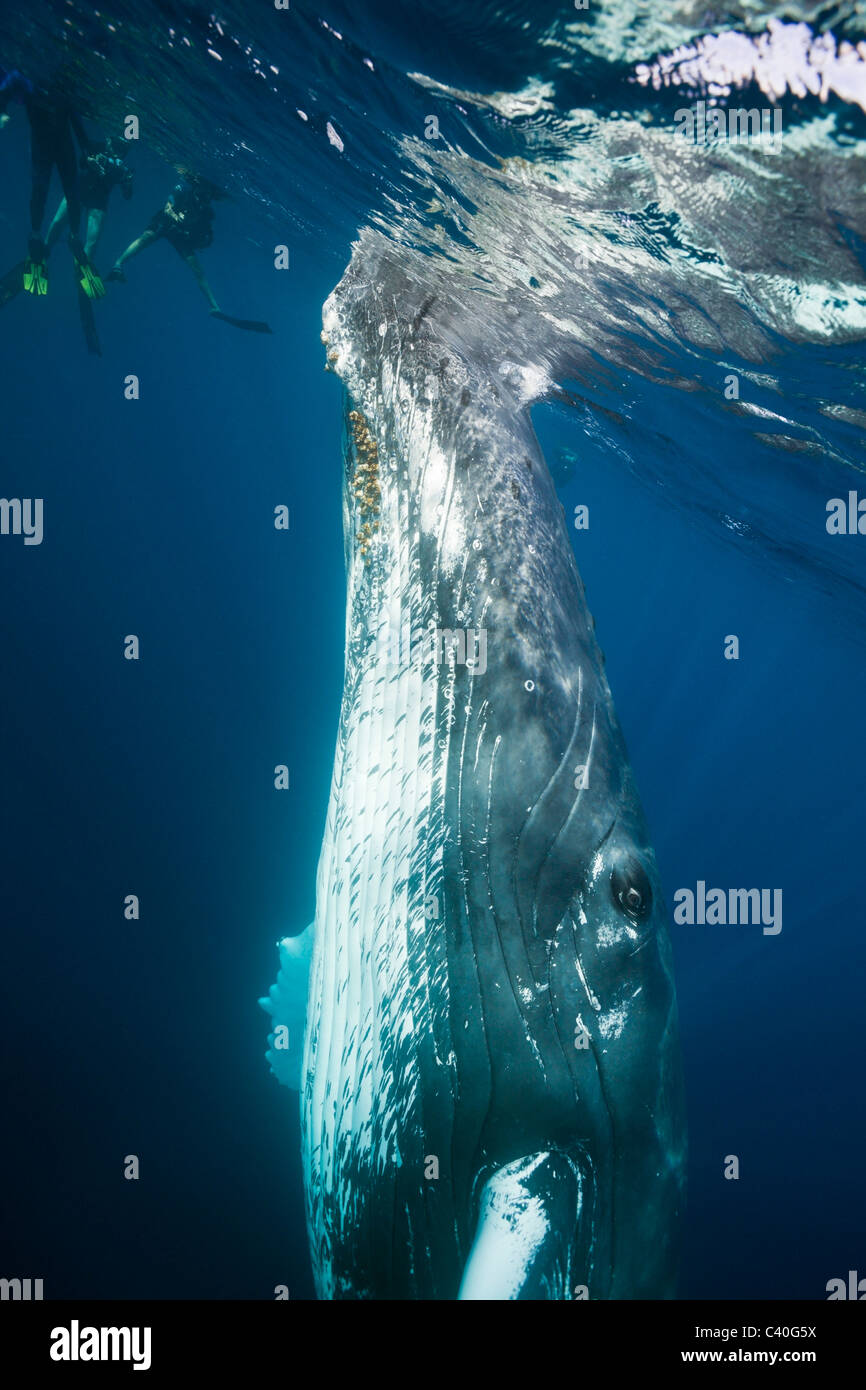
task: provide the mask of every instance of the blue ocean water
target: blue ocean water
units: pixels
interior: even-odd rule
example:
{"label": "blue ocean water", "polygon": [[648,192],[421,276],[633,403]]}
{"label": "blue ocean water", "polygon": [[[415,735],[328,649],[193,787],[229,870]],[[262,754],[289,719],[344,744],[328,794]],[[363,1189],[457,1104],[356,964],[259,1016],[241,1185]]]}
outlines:
{"label": "blue ocean water", "polygon": [[[606,168],[621,157],[569,113],[592,110],[603,131],[627,114],[669,122],[677,101],[626,82],[636,65],[676,46],[685,22],[672,6],[653,30],[642,7],[605,43],[558,29],[557,6],[422,7],[411,20],[384,6],[202,11],[168,5],[47,6],[42,29],[5,15],[0,24],[0,65],[26,70],[71,59],[93,128],[107,132],[129,108],[141,114],[133,200],[112,202],[97,260],[102,269],[140,232],[189,160],[229,187],[203,264],[224,310],[271,322],[272,338],[210,320],[192,277],[165,242],[135,261],[97,309],[103,356],[85,354],[67,249],[55,251],[45,302],[22,295],[2,309],[3,497],[43,497],[46,533],[40,547],[2,536],[3,780],[3,1274],[43,1278],[47,1297],[272,1298],[275,1284],[312,1298],[303,1213],[297,1108],[263,1063],[267,1022],[254,1002],[274,976],[276,939],[310,922],[343,678],[344,576],[341,516],[341,388],[322,368],[321,305],[343,272],[360,226],[390,227],[465,274],[464,250],[489,285],[506,273],[493,241],[480,243],[481,173],[461,186],[458,163],[437,170],[400,144],[437,111],[450,149],[495,171],[506,159],[555,165],[586,138],[586,159]],[[531,409],[567,515],[586,504],[591,524],[572,536],[667,891],[707,885],[783,888],[784,928],[673,926],[691,1158],[681,1297],[823,1298],[827,1281],[864,1261],[861,991],[864,915],[859,873],[866,766],[862,736],[864,536],[827,534],[826,501],[863,485],[863,353],[858,330],[783,332],[780,306],[753,315],[768,343],[758,353],[719,317],[722,350],[673,332],[655,369],[640,358],[646,280],[624,270],[641,210],[626,212],[622,255],[590,309],[634,324],[635,351],[539,360],[558,385]],[[811,151],[803,179],[856,260],[862,257],[863,209],[847,202],[852,162],[862,175],[864,112],[833,95],[787,101],[786,117]],[[14,265],[26,246],[30,145],[20,109],[1,133],[0,265]],[[704,223],[727,247],[760,237],[717,192]],[[816,217],[774,245],[777,273],[805,274],[792,248],[825,244]],[[481,106],[466,94],[526,92],[534,81],[553,84],[548,107]],[[673,274],[650,287],[675,314],[695,285]],[[669,224],[645,232],[650,260],[664,266],[676,238]],[[731,408],[721,384],[731,369],[760,418]],[[490,182],[492,225],[519,196]],[[863,38],[840,5],[821,25]],[[533,246],[524,279],[556,275]],[[291,270],[274,272],[274,245],[290,246]],[[123,1181],[125,1155],[140,1156],[141,1181]],[[127,633],[140,635],[141,661],[122,659]],[[839,175],[831,196],[816,175],[822,160]],[[123,920],[126,894],[140,895],[141,920]],[[277,763],[290,767],[290,791],[273,790]],[[277,504],[290,507],[289,532],[272,527]],[[723,1179],[728,1154],[740,1156],[740,1180]],[[740,637],[739,661],[724,660],[726,635]],[[128,374],[140,378],[140,400],[124,399]],[[709,8],[700,33],[724,27]]]}

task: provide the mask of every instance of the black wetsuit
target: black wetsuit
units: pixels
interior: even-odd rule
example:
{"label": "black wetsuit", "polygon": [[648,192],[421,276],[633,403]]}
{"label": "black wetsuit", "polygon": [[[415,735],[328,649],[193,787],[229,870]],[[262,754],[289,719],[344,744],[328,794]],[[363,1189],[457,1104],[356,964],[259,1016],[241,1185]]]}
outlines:
{"label": "black wetsuit", "polygon": [[168,211],[164,208],[155,214],[148,225],[150,231],[167,240],[182,256],[186,257],[210,245],[213,239],[214,210],[210,196],[194,184],[183,182],[176,186],[168,201],[172,211]]}
{"label": "black wetsuit", "polygon": [[67,205],[70,230],[74,236],[78,234],[81,216],[81,205],[75,140],[84,154],[88,153],[91,147],[80,118],[60,91],[37,87],[19,72],[13,71],[5,75],[0,83],[0,113],[4,113],[12,100],[19,100],[25,107],[31,130],[32,185],[30,207],[31,228],[34,235],[38,235],[43,221],[52,170],[57,168]]}
{"label": "black wetsuit", "polygon": [[85,208],[106,211],[111,192],[116,187],[120,187],[124,198],[130,198],[132,191],[132,172],[122,158],[110,155],[105,150],[82,157],[80,168],[80,200]]}

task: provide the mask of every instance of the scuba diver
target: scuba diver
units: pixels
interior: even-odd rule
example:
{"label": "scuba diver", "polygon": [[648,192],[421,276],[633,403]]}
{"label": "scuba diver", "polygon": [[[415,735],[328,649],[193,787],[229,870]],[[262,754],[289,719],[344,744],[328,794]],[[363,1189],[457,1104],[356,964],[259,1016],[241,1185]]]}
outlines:
{"label": "scuba diver", "polygon": [[[133,174],[126,161],[128,149],[126,141],[115,137],[108,137],[101,145],[92,143],[90,152],[82,155],[79,167],[79,200],[86,218],[84,249],[88,259],[92,257],[101,234],[110,195],[115,187],[119,187],[124,200],[130,200],[133,189]],[[45,245],[49,253],[58,240],[64,222],[68,221],[68,200],[64,196],[50,225]]]}
{"label": "scuba diver", "polygon": [[[23,105],[30,125],[32,180],[30,206],[30,236],[26,260],[3,279],[4,289],[13,290],[15,276],[20,274],[20,288],[39,297],[48,291],[47,263],[48,250],[41,233],[52,170],[57,169],[66,203],[70,245],[75,266],[76,279],[82,294],[89,299],[101,297],[106,291],[80,240],[81,205],[75,144],[85,157],[94,149],[68,94],[65,73],[61,68],[46,85],[37,85],[17,70],[3,73],[0,82],[0,129],[9,122],[7,107],[15,100]],[[0,300],[4,303],[11,293],[6,293]]]}
{"label": "scuba diver", "polygon": [[209,180],[182,166],[177,166],[181,179],[162,208],[154,215],[145,231],[126,248],[106,277],[108,281],[127,281],[123,269],[126,262],[161,239],[167,240],[190,268],[208,303],[211,315],[237,327],[253,331],[271,333],[270,327],[266,323],[232,318],[221,311],[207,280],[196,253],[211,245],[213,238],[214,202],[227,196],[225,192]]}

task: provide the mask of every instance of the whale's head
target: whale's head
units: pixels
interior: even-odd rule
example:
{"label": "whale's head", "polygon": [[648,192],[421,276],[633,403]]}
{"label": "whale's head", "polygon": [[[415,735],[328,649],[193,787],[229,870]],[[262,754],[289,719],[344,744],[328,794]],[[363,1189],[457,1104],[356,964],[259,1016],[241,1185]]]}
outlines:
{"label": "whale's head", "polygon": [[592,1180],[594,1211],[591,1239],[607,1253],[594,1267],[603,1272],[603,1297],[673,1289],[677,1262],[676,1233],[684,1195],[685,1144],[684,1107],[667,905],[643,816],[628,770],[608,829],[587,861],[569,913],[572,922],[575,969],[579,979],[575,999],[575,1132],[582,1161]]}

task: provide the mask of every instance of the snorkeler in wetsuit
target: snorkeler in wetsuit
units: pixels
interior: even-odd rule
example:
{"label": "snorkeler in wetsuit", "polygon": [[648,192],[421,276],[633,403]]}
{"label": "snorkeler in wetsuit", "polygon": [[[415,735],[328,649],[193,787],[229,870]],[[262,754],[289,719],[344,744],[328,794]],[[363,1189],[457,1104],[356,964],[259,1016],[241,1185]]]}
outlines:
{"label": "snorkeler in wetsuit", "polygon": [[[79,166],[79,197],[86,219],[84,248],[88,258],[92,257],[101,234],[110,195],[115,188],[119,188],[124,199],[130,200],[133,189],[133,173],[126,161],[127,147],[125,140],[109,137],[100,145],[91,146],[91,153],[82,155]],[[64,196],[52,221],[46,240],[46,245],[49,252],[58,240],[63,223],[68,220],[68,202]]]}
{"label": "snorkeler in wetsuit", "polygon": [[162,239],[167,240],[191,269],[213,313],[219,311],[219,306],[206,279],[196,252],[209,246],[213,241],[214,201],[225,196],[222,190],[208,180],[185,169],[179,169],[182,177],[165,204],[152,218],[147,228],[120,256],[106,279],[124,281],[123,267],[125,262]]}
{"label": "snorkeler in wetsuit", "polygon": [[23,289],[38,296],[47,293],[47,248],[41,234],[52,171],[57,169],[67,206],[69,237],[79,287],[88,298],[104,295],[104,287],[79,239],[81,207],[75,142],[84,156],[92,149],[80,117],[70,101],[63,74],[58,73],[42,87],[15,70],[3,74],[0,80],[0,128],[9,122],[7,107],[15,100],[23,105],[30,125],[32,178],[30,208],[30,237],[27,257],[22,267]]}
{"label": "snorkeler in wetsuit", "polygon": [[235,319],[222,313],[207,280],[196,252],[211,245],[213,239],[214,201],[226,197],[225,192],[206,178],[178,165],[181,182],[176,186],[162,209],[155,214],[145,231],[121,255],[105,279],[126,282],[123,267],[126,262],[161,239],[165,240],[175,249],[191,270],[208,303],[211,315],[241,328],[267,333],[271,331],[267,324],[256,321]]}

